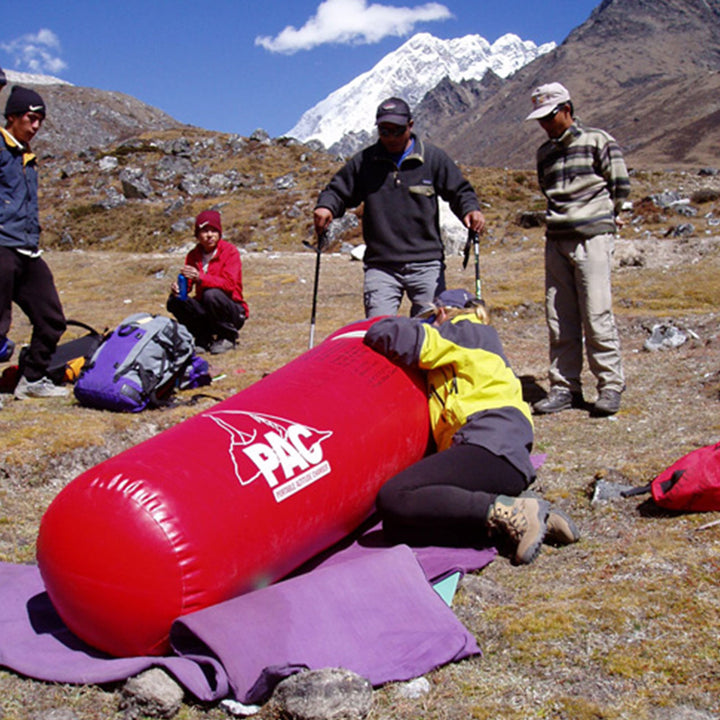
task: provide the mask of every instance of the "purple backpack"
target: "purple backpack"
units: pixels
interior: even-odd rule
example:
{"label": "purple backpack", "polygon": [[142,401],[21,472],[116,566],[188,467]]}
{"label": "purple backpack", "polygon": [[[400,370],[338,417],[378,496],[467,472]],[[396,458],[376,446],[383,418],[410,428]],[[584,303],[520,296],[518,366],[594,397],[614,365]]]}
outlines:
{"label": "purple backpack", "polygon": [[74,387],[75,396],[81,404],[89,407],[124,412],[139,412],[148,407],[157,407],[167,403],[172,392],[179,384],[194,355],[194,339],[186,328],[173,319],[141,312],[128,317],[105,339],[85,365]]}

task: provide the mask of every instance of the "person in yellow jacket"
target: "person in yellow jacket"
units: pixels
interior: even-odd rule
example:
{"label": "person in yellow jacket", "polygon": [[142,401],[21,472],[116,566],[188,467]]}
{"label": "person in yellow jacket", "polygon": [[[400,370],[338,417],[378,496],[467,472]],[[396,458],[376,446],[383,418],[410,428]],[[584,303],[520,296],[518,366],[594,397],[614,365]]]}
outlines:
{"label": "person in yellow jacket", "polygon": [[520,564],[534,561],[546,536],[559,543],[575,542],[580,536],[571,518],[537,497],[519,497],[536,478],[530,455],[533,443],[533,426],[530,408],[523,399],[521,384],[506,359],[497,331],[489,324],[485,305],[463,289],[442,291],[428,311],[415,318],[386,317],[371,325],[363,342],[401,366],[421,368],[426,376],[430,422],[437,450],[390,479],[379,491],[376,503],[385,530],[392,537],[403,542],[421,537],[428,542],[454,542],[464,537],[480,541],[487,530],[503,533],[517,543],[514,558]]}

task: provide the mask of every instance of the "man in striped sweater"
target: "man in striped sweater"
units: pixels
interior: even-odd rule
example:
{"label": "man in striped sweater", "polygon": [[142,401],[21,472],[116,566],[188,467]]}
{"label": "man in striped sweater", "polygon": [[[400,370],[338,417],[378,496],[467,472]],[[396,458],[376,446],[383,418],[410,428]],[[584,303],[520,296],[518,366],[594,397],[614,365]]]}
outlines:
{"label": "man in striped sweater", "polygon": [[598,396],[593,408],[594,415],[603,416],[618,413],[625,384],[618,334],[612,309],[611,264],[615,234],[620,223],[618,216],[630,188],[627,170],[619,147],[614,139],[602,130],[583,127],[574,117],[574,109],[568,90],[558,82],[537,87],[532,96],[533,110],[526,119],[537,119],[549,137],[537,152],[537,169],[540,188],[547,199],[545,264],[546,274],[546,315],[550,340],[549,395],[532,406],[536,413],[552,413],[584,405],[580,375],[583,361],[583,334],[590,370],[596,376]]}

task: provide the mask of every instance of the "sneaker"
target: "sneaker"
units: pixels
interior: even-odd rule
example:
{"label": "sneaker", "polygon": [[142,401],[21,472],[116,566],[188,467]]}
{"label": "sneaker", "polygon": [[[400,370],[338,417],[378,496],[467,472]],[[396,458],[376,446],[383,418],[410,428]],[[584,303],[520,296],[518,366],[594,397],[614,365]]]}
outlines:
{"label": "sneaker", "polygon": [[551,505],[546,501],[535,498],[521,497],[511,497],[499,495],[489,510],[487,523],[489,528],[506,534],[513,540],[517,542],[515,557],[517,563],[527,564],[533,561],[540,551],[547,527],[547,520]]}
{"label": "sneaker", "polygon": [[5,362],[9,361],[13,354],[15,347],[15,343],[8,338],[4,338],[0,346],[0,362]]}
{"label": "sneaker", "polygon": [[565,545],[574,543],[578,541],[580,537],[580,532],[572,519],[563,511],[555,507],[551,507],[547,520],[547,529],[545,541],[551,544]]}
{"label": "sneaker", "polygon": [[621,403],[621,393],[615,390],[606,388],[600,391],[599,396],[593,408],[593,414],[597,416],[607,416],[615,414],[619,411]]}
{"label": "sneaker", "polygon": [[233,349],[235,348],[235,343],[229,339],[223,338],[219,338],[212,343],[209,348],[210,353],[214,355],[221,354]]}
{"label": "sneaker", "polygon": [[55,385],[49,378],[43,377],[36,381],[29,381],[24,376],[19,380],[14,393],[14,397],[19,400],[31,398],[63,397],[67,396],[69,392],[66,388]]}
{"label": "sneaker", "polygon": [[570,409],[582,407],[584,403],[582,392],[571,392],[568,388],[552,387],[546,397],[538,401],[533,404],[533,411],[537,414],[548,414]]}

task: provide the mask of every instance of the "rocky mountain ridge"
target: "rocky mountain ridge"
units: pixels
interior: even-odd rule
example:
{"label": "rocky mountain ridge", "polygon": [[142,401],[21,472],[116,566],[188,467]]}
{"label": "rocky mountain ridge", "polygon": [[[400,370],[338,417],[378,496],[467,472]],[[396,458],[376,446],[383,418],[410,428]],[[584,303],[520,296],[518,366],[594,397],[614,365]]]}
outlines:
{"label": "rocky mountain ridge", "polygon": [[[93,148],[103,148],[138,136],[150,129],[159,130],[184,127],[183,125],[166,113],[124,93],[77,86],[53,76],[17,72],[5,70],[9,86],[16,84],[34,88],[43,98],[49,111],[42,129],[33,144],[33,150],[41,155],[77,154]],[[8,89],[0,97],[0,104],[4,107],[7,97]]]}
{"label": "rocky mountain ridge", "polygon": [[[486,166],[533,167],[536,148],[545,137],[539,126],[523,122],[530,109],[530,96],[534,86],[556,80],[569,87],[578,115],[586,124],[606,129],[620,141],[630,165],[641,167],[690,167],[720,163],[720,111],[716,102],[720,85],[720,0],[604,0],[581,26],[577,27],[560,46],[523,67],[512,76],[499,82],[492,93],[466,97],[466,104],[456,113],[442,99],[449,94],[449,87],[438,88],[427,95],[418,108],[418,115],[430,113],[435,121],[429,135],[461,162]],[[435,117],[438,104],[446,111]]]}

